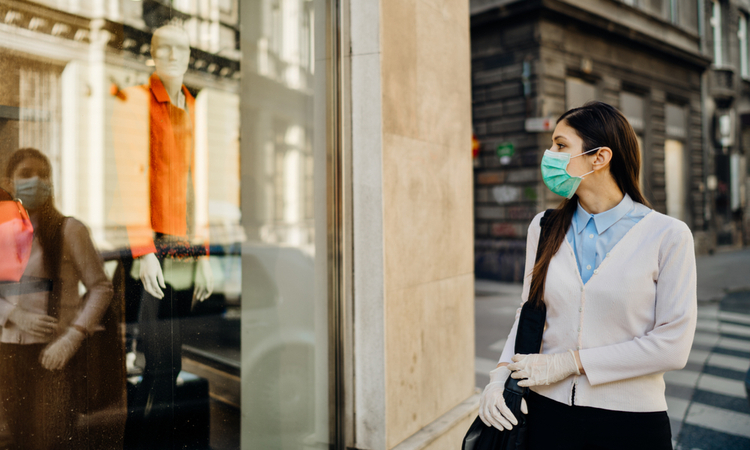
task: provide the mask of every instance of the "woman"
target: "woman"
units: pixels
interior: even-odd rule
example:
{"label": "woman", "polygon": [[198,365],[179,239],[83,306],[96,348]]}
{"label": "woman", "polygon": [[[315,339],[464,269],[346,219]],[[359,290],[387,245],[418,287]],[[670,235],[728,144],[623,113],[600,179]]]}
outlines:
{"label": "woman", "polygon": [[549,237],[535,264],[542,213],[534,218],[528,230],[525,277],[522,300],[541,298],[548,310],[541,353],[529,355],[513,354],[518,322],[518,313],[498,365],[481,397],[480,416],[486,425],[509,429],[518,422],[502,400],[503,387],[508,376],[523,380],[518,383],[531,389],[521,412],[528,414],[529,449],[671,449],[671,432],[666,410],[664,372],[684,368],[691,348],[696,322],[696,272],[692,233],[684,223],[652,210],[639,189],[640,154],[634,131],[621,113],[605,103],[593,102],[567,112],[559,118],[553,134],[553,145],[544,155],[541,165],[544,182],[553,192],[566,198],[549,219]]}
{"label": "woman", "polygon": [[[79,403],[74,401],[74,384],[86,382],[71,361],[86,338],[97,329],[112,297],[112,285],[104,273],[101,259],[94,247],[87,228],[75,218],[66,218],[53,206],[51,166],[48,158],[37,149],[25,148],[12,153],[6,168],[6,182],[27,210],[34,229],[31,255],[23,276],[53,280],[51,290],[31,289],[18,295],[0,296],[0,324],[3,328],[0,338],[0,391],[4,415],[14,442],[13,448],[42,450],[76,448],[75,429]],[[84,302],[79,294],[79,282],[83,283],[87,291]]]}

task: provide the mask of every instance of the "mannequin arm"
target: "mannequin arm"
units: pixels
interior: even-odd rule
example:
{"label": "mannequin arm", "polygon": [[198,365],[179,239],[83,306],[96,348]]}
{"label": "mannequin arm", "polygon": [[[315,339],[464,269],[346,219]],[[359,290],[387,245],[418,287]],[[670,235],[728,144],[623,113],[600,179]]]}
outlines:
{"label": "mannequin arm", "polygon": [[200,257],[196,263],[196,269],[194,286],[194,300],[203,301],[207,299],[212,294],[214,287],[214,282],[212,270],[210,266],[210,261],[208,257]]}
{"label": "mannequin arm", "polygon": [[164,292],[161,290],[166,288],[164,277],[161,265],[155,253],[149,253],[140,257],[140,279],[143,284],[145,290],[154,297],[160,299],[164,297]]}

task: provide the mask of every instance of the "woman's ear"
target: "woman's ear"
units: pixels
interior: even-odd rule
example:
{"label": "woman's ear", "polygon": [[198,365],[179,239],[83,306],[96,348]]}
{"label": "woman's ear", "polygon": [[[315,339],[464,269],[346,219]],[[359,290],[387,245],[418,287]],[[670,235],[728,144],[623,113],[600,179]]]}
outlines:
{"label": "woman's ear", "polygon": [[612,157],[612,150],[608,147],[603,147],[595,154],[595,158],[593,162],[593,169],[598,170],[607,166],[608,166],[611,161]]}

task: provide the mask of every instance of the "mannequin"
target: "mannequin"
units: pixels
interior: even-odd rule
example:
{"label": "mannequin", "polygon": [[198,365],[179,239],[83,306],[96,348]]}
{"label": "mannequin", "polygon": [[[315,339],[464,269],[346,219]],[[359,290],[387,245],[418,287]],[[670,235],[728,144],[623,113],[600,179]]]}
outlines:
{"label": "mannequin", "polygon": [[[184,74],[187,70],[190,56],[190,49],[188,37],[184,30],[174,26],[167,25],[156,30],[153,35],[151,47],[151,52],[156,68],[155,72],[161,81],[169,97],[171,104],[184,110],[185,104],[185,98],[182,91]],[[164,296],[162,289],[166,288],[162,267],[154,253],[148,253],[140,257],[140,278],[147,292],[160,299]],[[202,301],[209,297],[213,289],[213,277],[207,258],[199,258],[196,270],[194,296],[197,300]]]}
{"label": "mannequin", "polygon": [[131,444],[136,448],[171,448],[178,430],[174,427],[175,387],[181,367],[181,348],[180,305],[185,305],[184,291],[171,285],[165,270],[178,264],[190,264],[194,261],[192,301],[204,301],[213,292],[213,276],[209,265],[207,239],[202,239],[205,249],[196,253],[193,243],[198,236],[193,230],[191,193],[194,170],[194,134],[195,100],[182,82],[188,68],[190,53],[189,39],[185,31],[173,24],[156,29],[151,40],[151,53],[156,68],[147,84],[128,88],[118,93],[113,124],[116,162],[122,203],[116,212],[125,215],[131,255],[139,264],[138,276],[144,288],[140,301],[138,349],[143,352],[146,360],[141,383],[137,390],[128,426],[139,441]]}

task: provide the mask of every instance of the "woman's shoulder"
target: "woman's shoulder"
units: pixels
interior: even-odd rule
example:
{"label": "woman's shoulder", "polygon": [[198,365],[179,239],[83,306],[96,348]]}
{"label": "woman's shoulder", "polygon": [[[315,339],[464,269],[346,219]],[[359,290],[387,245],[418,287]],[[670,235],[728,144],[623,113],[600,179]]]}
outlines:
{"label": "woman's shoulder", "polygon": [[529,225],[529,231],[535,230],[539,230],[541,226],[541,220],[544,215],[546,211],[541,211],[532,219]]}
{"label": "woman's shoulder", "polygon": [[[653,242],[658,246],[660,252],[670,251],[669,249],[685,246],[690,247],[694,247],[692,231],[686,223],[678,219],[653,210],[641,220],[648,220],[648,226],[642,228],[642,232],[653,238]],[[642,238],[647,239],[644,235]]]}
{"label": "woman's shoulder", "polygon": [[651,230],[658,229],[670,234],[686,232],[691,233],[689,226],[683,221],[659,212],[655,210],[651,210],[644,218],[644,219],[648,218],[651,224],[650,228]]}
{"label": "woman's shoulder", "polygon": [[63,233],[68,243],[75,244],[79,243],[81,239],[91,240],[91,235],[88,227],[81,221],[73,217],[67,216],[65,220]]}
{"label": "woman's shoulder", "polygon": [[64,227],[66,232],[71,232],[88,231],[88,228],[79,220],[74,217],[70,216],[65,216],[65,223]]}

